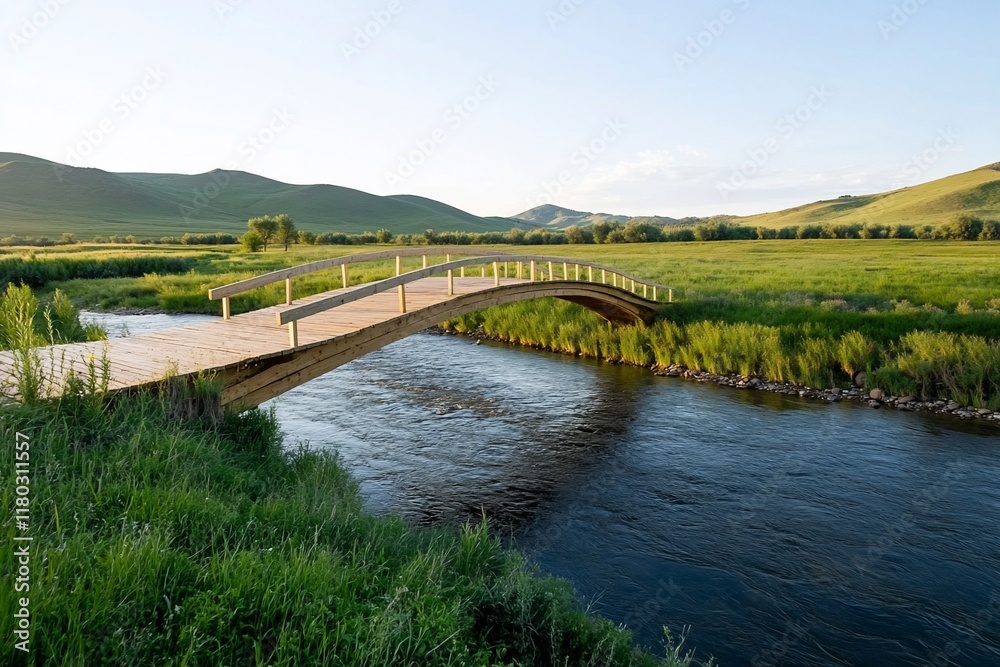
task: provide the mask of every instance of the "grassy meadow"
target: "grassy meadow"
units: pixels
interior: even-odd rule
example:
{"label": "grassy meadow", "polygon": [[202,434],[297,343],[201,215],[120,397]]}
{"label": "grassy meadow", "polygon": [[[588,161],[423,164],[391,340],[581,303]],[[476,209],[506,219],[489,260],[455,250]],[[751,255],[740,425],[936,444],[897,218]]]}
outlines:
{"label": "grassy meadow", "polygon": [[[845,385],[858,371],[867,371],[869,384],[895,394],[947,398],[976,407],[1000,408],[1000,362],[995,341],[1000,338],[1000,244],[904,240],[821,240],[501,247],[497,250],[575,257],[605,263],[674,288],[676,300],[655,327],[611,330],[586,310],[559,302],[520,303],[461,318],[448,324],[460,330],[481,330],[500,339],[637,365],[676,364],[710,372],[753,374],[815,387]],[[250,254],[234,248],[68,246],[33,250],[34,262],[60,262],[67,258],[159,257],[183,260],[185,271],[103,279],[53,280],[40,287],[43,293],[60,289],[78,306],[107,310],[122,308],[217,314],[222,307],[206,299],[207,289],[287,266],[365,250],[355,247],[307,246]],[[283,302],[285,286],[278,284],[233,299],[234,313]],[[342,286],[338,269],[295,280],[296,297]],[[394,271],[391,261],[351,267],[351,284],[391,276]],[[16,250],[0,257],[0,266],[20,254]],[[418,268],[421,258],[407,258],[406,268]]]}

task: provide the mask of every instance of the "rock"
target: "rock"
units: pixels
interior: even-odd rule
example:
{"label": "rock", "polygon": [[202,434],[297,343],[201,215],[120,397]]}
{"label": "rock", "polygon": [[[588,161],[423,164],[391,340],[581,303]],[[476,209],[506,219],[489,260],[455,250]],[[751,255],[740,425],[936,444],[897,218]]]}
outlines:
{"label": "rock", "polygon": [[839,396],[844,392],[839,388],[834,388],[830,390],[830,393],[835,396]]}
{"label": "rock", "polygon": [[859,387],[864,387],[867,382],[867,374],[864,372],[858,372],[853,378],[854,384]]}
{"label": "rock", "polygon": [[915,400],[913,396],[905,396],[898,399],[898,405],[907,405],[911,403]]}
{"label": "rock", "polygon": [[877,400],[870,400],[868,403],[871,408],[876,409],[880,409],[882,404]]}
{"label": "rock", "polygon": [[983,408],[978,410],[979,415],[984,416],[988,416],[993,414],[993,410]]}
{"label": "rock", "polygon": [[881,401],[884,395],[882,391],[878,389],[873,389],[869,395],[870,399],[877,401]]}
{"label": "rock", "polygon": [[959,410],[962,406],[956,402],[953,401],[948,403],[945,407],[946,410],[953,412]]}

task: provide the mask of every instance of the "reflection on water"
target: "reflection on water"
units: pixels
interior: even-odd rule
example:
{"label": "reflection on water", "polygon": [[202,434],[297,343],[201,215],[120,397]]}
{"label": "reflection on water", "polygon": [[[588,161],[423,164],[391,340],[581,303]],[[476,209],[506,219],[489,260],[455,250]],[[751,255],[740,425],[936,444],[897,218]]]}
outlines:
{"label": "reflection on water", "polygon": [[458,525],[486,514],[520,549],[549,572],[568,578],[599,612],[635,630],[640,641],[656,646],[666,624],[676,632],[690,625],[689,645],[727,665],[1000,665],[1000,440],[996,426],[864,408],[853,404],[833,405],[653,377],[648,372],[435,335],[418,335],[352,363],[273,401],[288,438],[335,450],[359,481],[371,511],[403,515],[415,523]]}

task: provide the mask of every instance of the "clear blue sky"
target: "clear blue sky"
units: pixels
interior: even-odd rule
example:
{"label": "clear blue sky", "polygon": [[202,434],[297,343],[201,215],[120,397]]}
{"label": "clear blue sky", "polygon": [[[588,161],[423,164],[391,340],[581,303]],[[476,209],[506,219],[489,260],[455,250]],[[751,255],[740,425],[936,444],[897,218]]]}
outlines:
{"label": "clear blue sky", "polygon": [[[500,2],[405,0],[338,1],[184,0],[157,3],[71,0],[7,0],[0,14],[4,42],[0,47],[0,149],[115,171],[202,172],[227,165],[292,183],[333,183],[380,194],[413,193],[442,200],[481,215],[511,215],[548,200],[570,208],[628,214],[695,215],[762,212],[824,198],[916,184],[1000,160],[1000,57],[995,44],[1000,7],[996,0],[840,0],[834,3],[781,0],[621,0],[507,0]],[[358,39],[366,25],[373,38]]]}

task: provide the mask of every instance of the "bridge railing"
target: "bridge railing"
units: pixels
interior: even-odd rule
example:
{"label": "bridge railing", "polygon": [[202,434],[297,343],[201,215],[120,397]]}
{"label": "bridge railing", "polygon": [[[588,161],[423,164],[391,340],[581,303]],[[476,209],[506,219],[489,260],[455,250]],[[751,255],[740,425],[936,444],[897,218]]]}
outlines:
{"label": "bridge railing", "polygon": [[[609,284],[637,295],[641,289],[643,299],[658,301],[665,295],[669,303],[673,301],[673,289],[632,275],[609,266],[583,260],[537,255],[523,255],[459,246],[441,246],[432,248],[405,248],[333,258],[280,270],[210,290],[210,300],[223,300],[223,317],[229,319],[231,315],[230,300],[232,296],[277,283],[284,280],[286,284],[286,305],[292,306],[292,278],[340,266],[342,270],[342,284],[349,288],[348,265],[395,258],[397,276],[364,285],[339,294],[281,311],[277,315],[277,325],[289,327],[290,344],[297,347],[297,324],[298,320],[395,288],[399,291],[400,313],[406,313],[405,284],[446,272],[448,277],[448,296],[454,296],[455,271],[464,279],[466,268],[482,266],[481,275],[486,278],[489,266],[496,286],[500,285],[501,273],[510,279],[513,265],[517,269],[514,278],[531,281],[542,280],[555,281],[561,271],[561,280]],[[423,256],[423,268],[406,273],[402,272],[402,257]],[[428,257],[446,255],[446,263],[429,265]],[[467,259],[451,260],[452,255],[474,255]]]}

